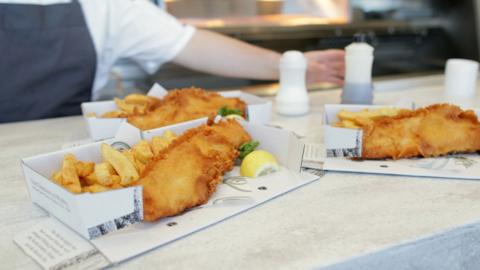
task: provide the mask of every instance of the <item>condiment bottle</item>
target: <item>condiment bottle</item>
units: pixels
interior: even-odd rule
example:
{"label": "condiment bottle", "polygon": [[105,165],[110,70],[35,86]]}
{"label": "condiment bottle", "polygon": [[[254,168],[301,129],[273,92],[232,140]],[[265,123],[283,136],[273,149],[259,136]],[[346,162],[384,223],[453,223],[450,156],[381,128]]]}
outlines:
{"label": "condiment bottle", "polygon": [[372,104],[373,100],[372,68],[374,58],[373,51],[374,53],[374,48],[365,42],[365,35],[356,35],[354,38],[354,42],[345,48],[345,63],[346,67],[345,74],[345,83],[341,98],[341,102],[344,104]]}
{"label": "condiment bottle", "polygon": [[306,73],[307,61],[302,52],[296,51],[287,51],[281,57],[279,66],[280,74],[280,89],[276,97],[276,109],[277,113],[288,116],[305,115],[309,110],[309,99],[306,87]]}

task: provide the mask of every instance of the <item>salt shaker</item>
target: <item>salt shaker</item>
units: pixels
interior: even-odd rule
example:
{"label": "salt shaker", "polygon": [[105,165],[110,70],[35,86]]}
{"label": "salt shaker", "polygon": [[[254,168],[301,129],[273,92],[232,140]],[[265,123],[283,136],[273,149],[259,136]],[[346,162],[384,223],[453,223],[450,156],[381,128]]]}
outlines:
{"label": "salt shaker", "polygon": [[365,35],[356,35],[353,43],[349,45],[345,49],[345,63],[346,67],[345,74],[345,83],[341,98],[341,102],[344,104],[372,104],[373,100],[372,68],[374,58],[373,54],[374,48],[365,42]]}
{"label": "salt shaker", "polygon": [[444,94],[447,98],[470,99],[474,98],[476,96],[478,71],[479,69],[479,63],[476,61],[465,59],[450,59],[446,62],[445,73],[445,90]]}
{"label": "salt shaker", "polygon": [[276,109],[277,113],[288,116],[295,116],[307,114],[309,110],[309,99],[306,87],[306,73],[307,61],[302,52],[296,51],[287,51],[281,57],[279,66],[280,72],[280,89],[276,97]]}

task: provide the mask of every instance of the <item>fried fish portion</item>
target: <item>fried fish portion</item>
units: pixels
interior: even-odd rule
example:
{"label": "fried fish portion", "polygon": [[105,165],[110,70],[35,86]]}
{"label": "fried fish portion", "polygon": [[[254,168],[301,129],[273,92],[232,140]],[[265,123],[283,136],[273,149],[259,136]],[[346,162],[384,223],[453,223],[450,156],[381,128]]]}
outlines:
{"label": "fried fish portion", "polygon": [[235,161],[239,154],[238,147],[251,139],[249,135],[236,120],[227,120],[210,126],[205,125],[189,130],[179,137],[170,145],[159,153],[147,166],[143,171],[139,183],[143,187],[144,219],[149,222],[164,217],[176,215],[190,208],[206,203],[216,188],[224,173],[232,169]]}
{"label": "fried fish portion", "polygon": [[220,108],[225,107],[240,110],[245,117],[246,104],[238,98],[226,98],[214,92],[210,92],[197,88],[191,88],[179,89],[170,91],[153,110],[144,115],[137,115],[128,117],[128,122],[137,127],[143,130],[151,129],[205,117],[210,117],[215,116]]}
{"label": "fried fish portion", "polygon": [[480,123],[475,113],[471,110],[464,111],[457,106],[448,104],[437,104],[415,110],[403,110],[393,116],[388,116],[373,118],[368,121],[358,121],[363,132],[362,159],[381,159],[390,158],[395,159],[415,157],[435,157],[452,153],[464,153],[480,151]]}

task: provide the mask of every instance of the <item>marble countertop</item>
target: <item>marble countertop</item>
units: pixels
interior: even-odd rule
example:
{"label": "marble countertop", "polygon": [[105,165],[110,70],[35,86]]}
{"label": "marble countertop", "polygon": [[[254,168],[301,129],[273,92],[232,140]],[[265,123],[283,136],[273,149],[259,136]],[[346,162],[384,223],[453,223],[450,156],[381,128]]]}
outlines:
{"label": "marble countertop", "polygon": [[[323,267],[334,269],[355,269],[355,266],[335,267],[369,254],[377,254],[383,250],[433,235],[439,234],[480,220],[480,182],[461,180],[328,172],[319,180],[265,204],[194,234],[120,264],[118,268],[135,269],[304,269]],[[48,214],[30,202],[20,166],[20,158],[56,150],[67,143],[88,137],[85,125],[81,117],[62,118],[0,125],[0,166],[2,186],[0,190],[0,269],[39,269],[34,261],[27,257],[12,241],[14,233],[32,226]],[[414,101],[420,104],[438,100],[442,92],[441,77],[435,76],[420,79],[384,82],[376,86],[375,104],[394,104]],[[311,112],[306,116],[290,118],[274,115],[273,124],[282,126],[304,136],[307,142],[321,142],[323,104],[339,102],[340,90],[311,93]],[[479,104],[478,99],[467,101]]]}

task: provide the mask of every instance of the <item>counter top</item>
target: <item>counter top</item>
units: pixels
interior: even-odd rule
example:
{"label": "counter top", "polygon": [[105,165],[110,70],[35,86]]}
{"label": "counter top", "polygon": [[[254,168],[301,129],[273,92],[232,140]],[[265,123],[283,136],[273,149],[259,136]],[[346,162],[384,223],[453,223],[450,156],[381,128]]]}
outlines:
{"label": "counter top", "polygon": [[[453,234],[480,240],[480,226],[476,227],[480,217],[480,182],[461,180],[327,172],[321,179],[251,210],[119,265],[119,268],[132,269],[304,269],[324,267],[328,269],[369,269],[373,265],[386,267],[390,269],[408,269],[435,265],[437,269],[466,269],[480,257],[480,246],[474,247],[461,243],[442,251],[442,243],[436,249],[420,244],[413,245],[421,248],[420,259],[407,259],[412,257],[399,257],[387,261],[395,263],[395,268],[380,259],[395,254],[395,247],[411,247],[410,243],[436,243],[444,239],[450,243],[458,243],[444,238]],[[30,202],[19,163],[19,158],[56,150],[66,143],[88,137],[82,117],[62,118],[0,125],[0,165],[2,184],[0,192],[0,268],[11,269],[35,269],[40,268],[13,243],[13,235],[20,230],[28,228],[46,216],[45,212]],[[311,113],[302,117],[288,118],[274,115],[273,124],[288,128],[305,137],[307,142],[322,142],[321,124],[323,104],[339,102],[340,90],[311,92]],[[421,80],[422,84],[392,82],[377,87],[375,102],[381,104],[415,101],[426,102],[442,94],[438,77]],[[438,265],[421,255],[431,251],[452,256],[450,261],[437,260]],[[464,228],[477,234],[461,234],[454,228]],[[425,82],[430,80],[431,84],[426,87]],[[422,242],[417,239],[428,239]],[[401,261],[397,258],[408,258]]]}

